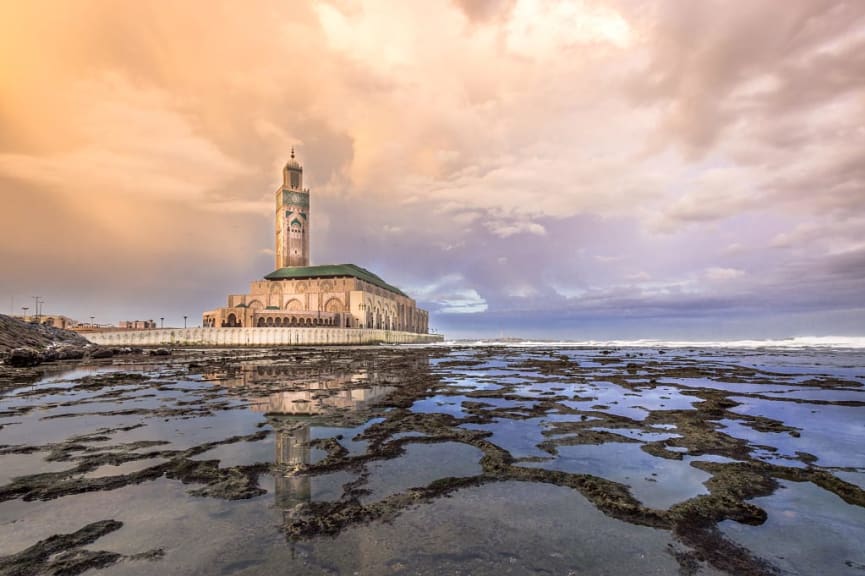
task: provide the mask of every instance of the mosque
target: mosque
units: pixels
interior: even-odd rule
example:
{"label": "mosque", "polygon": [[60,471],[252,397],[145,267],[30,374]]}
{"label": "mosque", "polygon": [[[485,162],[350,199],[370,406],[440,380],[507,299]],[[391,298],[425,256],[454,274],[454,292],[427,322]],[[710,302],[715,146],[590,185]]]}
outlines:
{"label": "mosque", "polygon": [[310,190],[303,188],[303,169],[292,150],[290,159],[282,170],[283,182],[275,192],[276,269],[261,280],[252,282],[248,294],[229,295],[227,306],[203,313],[203,327],[328,327],[389,330],[426,334],[428,330],[428,312],[417,307],[416,302],[398,288],[386,282],[372,272],[353,264],[324,265],[310,266]]}

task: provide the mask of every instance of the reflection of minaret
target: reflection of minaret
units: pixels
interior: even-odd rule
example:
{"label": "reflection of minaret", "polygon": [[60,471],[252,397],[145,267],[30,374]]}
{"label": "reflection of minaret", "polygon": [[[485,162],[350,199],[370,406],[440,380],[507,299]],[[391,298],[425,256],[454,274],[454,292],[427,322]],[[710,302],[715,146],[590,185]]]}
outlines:
{"label": "reflection of minaret", "polygon": [[278,431],[276,435],[276,450],[275,461],[281,473],[277,473],[275,479],[276,505],[283,510],[288,510],[300,503],[309,501],[311,494],[309,476],[304,474],[296,475],[292,473],[308,464],[310,460],[309,442],[310,438],[310,429],[307,423],[288,431]]}
{"label": "reflection of minaret", "polygon": [[283,183],[276,192],[276,268],[303,266],[309,266],[309,189],[303,189],[303,168],[295,158],[294,150],[292,147],[291,158],[286,164],[283,170]]}
{"label": "reflection of minaret", "polygon": [[[424,354],[405,353],[395,365],[380,359],[377,353],[359,357],[358,352],[353,352],[345,359],[335,352],[333,356],[300,356],[293,361],[253,360],[219,367],[202,373],[203,379],[228,390],[233,395],[244,399],[250,410],[266,414],[267,421],[275,432],[275,464],[273,468],[275,507],[282,512],[283,529],[294,553],[296,535],[309,514],[317,513],[313,498],[319,503],[338,502],[345,496],[346,484],[354,474],[332,476],[330,468],[309,470],[314,450],[309,444],[313,437],[324,442],[328,437],[343,443],[336,429],[342,428],[350,434],[353,420],[344,418],[347,411],[365,409],[394,390],[395,383],[404,379],[405,375],[430,376],[429,358]],[[373,408],[366,416],[380,415],[379,409]]]}

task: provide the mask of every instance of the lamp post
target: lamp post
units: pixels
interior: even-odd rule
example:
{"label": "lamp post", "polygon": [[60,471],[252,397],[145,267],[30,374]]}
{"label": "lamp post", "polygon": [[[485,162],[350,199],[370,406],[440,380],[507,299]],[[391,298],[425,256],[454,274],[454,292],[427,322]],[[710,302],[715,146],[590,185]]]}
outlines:
{"label": "lamp post", "polygon": [[187,327],[187,317],[188,316],[184,315],[184,329],[188,328]]}
{"label": "lamp post", "polygon": [[161,330],[164,326],[164,317],[160,317],[160,328]]}
{"label": "lamp post", "polygon": [[27,319],[27,312],[29,309],[29,307],[27,306],[23,306],[22,308],[24,321],[28,320]]}
{"label": "lamp post", "polygon": [[90,324],[91,328],[95,327],[94,322],[95,316],[91,315],[90,318]]}

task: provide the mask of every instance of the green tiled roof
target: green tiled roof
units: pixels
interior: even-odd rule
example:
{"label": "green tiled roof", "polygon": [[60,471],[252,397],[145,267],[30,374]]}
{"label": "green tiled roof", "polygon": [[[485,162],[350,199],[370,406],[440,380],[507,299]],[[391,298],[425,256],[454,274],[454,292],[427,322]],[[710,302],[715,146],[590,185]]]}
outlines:
{"label": "green tiled roof", "polygon": [[302,267],[289,267],[279,268],[264,277],[268,280],[298,279],[307,278],[348,277],[354,277],[395,293],[408,297],[404,292],[387,283],[374,273],[353,264],[341,264],[339,265],[326,265]]}

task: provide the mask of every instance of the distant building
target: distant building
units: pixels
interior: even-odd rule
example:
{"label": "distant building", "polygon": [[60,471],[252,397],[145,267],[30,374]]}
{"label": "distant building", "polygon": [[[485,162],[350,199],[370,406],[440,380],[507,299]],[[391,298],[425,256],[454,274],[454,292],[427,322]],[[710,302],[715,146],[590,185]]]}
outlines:
{"label": "distant building", "polygon": [[132,320],[130,321],[122,321],[117,324],[119,328],[135,330],[148,329],[156,329],[156,324],[154,320]]}
{"label": "distant building", "polygon": [[33,315],[17,315],[13,317],[28,323],[36,323],[63,329],[72,329],[79,326],[79,322],[63,315],[54,315],[40,314],[39,316]]}
{"label": "distant building", "polygon": [[415,300],[369,271],[353,264],[309,266],[310,224],[310,190],[303,188],[303,168],[295,158],[292,149],[291,158],[283,168],[283,184],[277,189],[275,198],[276,256],[276,269],[261,280],[253,282],[248,294],[228,296],[228,306],[203,313],[203,327],[303,327],[322,326],[377,329],[423,333],[428,333],[428,312],[417,307]]}

